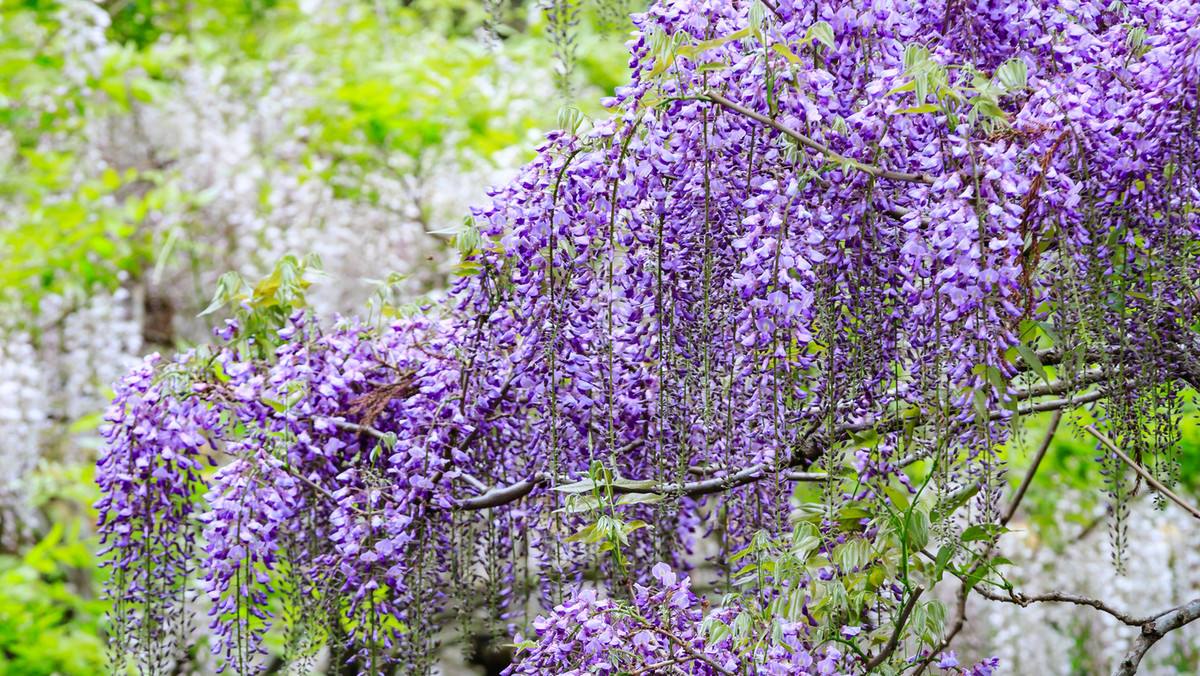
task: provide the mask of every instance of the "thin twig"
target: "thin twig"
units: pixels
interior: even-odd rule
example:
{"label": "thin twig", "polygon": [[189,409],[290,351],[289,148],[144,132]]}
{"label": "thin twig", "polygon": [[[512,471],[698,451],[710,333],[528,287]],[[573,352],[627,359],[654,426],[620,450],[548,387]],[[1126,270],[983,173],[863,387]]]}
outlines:
{"label": "thin twig", "polygon": [[301,474],[294,472],[285,467],[277,467],[278,470],[302,482],[336,505],[345,507],[360,517],[366,517],[367,513],[351,505],[345,504],[338,500],[331,492],[317,484]]}
{"label": "thin twig", "polygon": [[1195,518],[1200,519],[1200,510],[1187,503],[1180,497],[1156,479],[1125,453],[1110,439],[1092,425],[1088,425],[1083,428],[1090,433],[1128,465],[1150,485],[1191,514]]}
{"label": "thin twig", "polygon": [[691,657],[704,663],[716,671],[726,676],[735,676],[735,672],[725,668],[706,655],[697,651],[681,639],[666,629],[652,625],[638,617],[634,617],[633,620],[643,628],[657,633],[663,636],[673,643],[685,652]]}
{"label": "thin twig", "polygon": [[765,6],[781,21],[785,20],[779,12],[778,7],[774,1],[770,0],[762,0],[764,6]]}
{"label": "thin twig", "polygon": [[1092,607],[1113,617],[1124,624],[1131,626],[1140,626],[1155,619],[1158,616],[1136,617],[1111,607],[1101,600],[1062,592],[1055,590],[1032,596],[1011,592],[1006,596],[990,589],[980,586],[975,591],[982,597],[993,601],[1011,603],[1025,607],[1032,603],[1065,603]]}
{"label": "thin twig", "polygon": [[1019,401],[1031,398],[1053,394],[1060,395],[1073,389],[1077,391],[1096,383],[1104,381],[1107,375],[1101,367],[1087,369],[1068,380],[1064,379],[1059,379],[1047,382],[1040,381],[1028,387],[1016,388],[1011,394],[1013,399]]}
{"label": "thin twig", "polygon": [[760,114],[730,100],[712,90],[706,90],[703,95],[711,101],[745,116],[767,125],[790,137],[801,145],[824,155],[832,161],[844,164],[873,177],[914,183],[933,184],[935,179],[926,174],[913,174],[888,170],[853,159],[842,156],[823,144],[768,117]]}
{"label": "thin twig", "polygon": [[1008,508],[1003,515],[999,523],[1002,527],[1007,525],[1016,512],[1044,457],[1053,440],[1063,414],[1061,409],[1053,412],[1048,429],[1037,451],[1029,469],[1018,488]]}
{"label": "thin twig", "polygon": [[630,671],[626,672],[628,676],[639,676],[642,674],[654,671],[662,668],[679,664],[686,660],[677,657],[651,664],[646,665]]}
{"label": "thin twig", "polygon": [[324,421],[340,429],[357,433],[358,434],[366,434],[382,441],[386,439],[387,435],[383,432],[370,426],[353,423],[332,418],[325,418]]}
{"label": "thin twig", "polygon": [[913,592],[903,607],[897,620],[893,633],[888,642],[877,656],[869,661],[865,667],[865,672],[869,672],[881,665],[889,658],[896,648],[905,625],[919,598],[925,590],[924,585],[918,585]]}

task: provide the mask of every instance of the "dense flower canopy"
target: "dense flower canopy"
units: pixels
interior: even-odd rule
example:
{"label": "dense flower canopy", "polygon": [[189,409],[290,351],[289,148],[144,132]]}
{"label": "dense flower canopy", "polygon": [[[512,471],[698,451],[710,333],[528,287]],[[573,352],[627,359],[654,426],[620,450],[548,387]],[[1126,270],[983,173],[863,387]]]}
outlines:
{"label": "dense flower canopy", "polygon": [[[178,623],[190,576],[199,577],[228,665],[247,673],[277,598],[284,598],[300,655],[314,635],[346,648],[366,671],[395,658],[425,670],[428,642],[449,617],[469,617],[478,598],[492,617],[521,628],[530,593],[556,614],[533,623],[532,654],[517,672],[540,673],[577,639],[615,674],[667,660],[689,673],[728,673],[743,658],[826,673],[861,673],[881,651],[842,626],[850,619],[878,630],[916,595],[896,573],[871,583],[872,603],[835,613],[820,584],[856,575],[865,562],[828,561],[791,580],[757,577],[754,595],[800,599],[759,619],[779,629],[757,654],[696,634],[705,614],[685,586],[678,590],[681,643],[647,636],[642,614],[613,615],[593,591],[571,596],[589,569],[652,614],[678,578],[666,568],[687,569],[697,540],[709,534],[720,544],[714,565],[731,582],[737,557],[761,534],[791,534],[791,497],[799,481],[817,483],[826,509],[872,501],[898,506],[914,488],[904,468],[923,463],[938,506],[966,505],[967,523],[995,523],[1001,466],[995,454],[1018,416],[1102,401],[1100,424],[1168,484],[1182,394],[1200,381],[1198,223],[1195,216],[1200,7],[1189,1],[1017,1],[663,2],[636,18],[632,81],[610,100],[611,118],[550,134],[539,155],[458,234],[465,274],[444,303],[380,332],[343,319],[330,329],[297,315],[269,361],[239,349],[232,323],[223,348],[190,353],[161,369],[148,362],[123,380],[107,419],[107,451],[100,463],[101,526],[110,549],[123,641],[144,662],[166,669],[182,640]],[[880,558],[884,532],[873,522],[843,533],[829,510],[813,529],[821,553],[857,540]],[[1116,459],[1103,454],[1119,539],[1123,500],[1133,485]],[[619,658],[600,643],[629,643]]]}

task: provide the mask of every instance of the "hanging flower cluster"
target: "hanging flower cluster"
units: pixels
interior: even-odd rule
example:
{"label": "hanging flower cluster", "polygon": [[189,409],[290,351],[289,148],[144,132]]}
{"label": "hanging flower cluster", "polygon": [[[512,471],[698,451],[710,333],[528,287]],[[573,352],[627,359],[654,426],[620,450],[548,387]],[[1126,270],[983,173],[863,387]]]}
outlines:
{"label": "hanging flower cluster", "polygon": [[[698,676],[729,676],[733,674],[753,674],[757,676],[783,676],[803,674],[826,676],[857,673],[854,661],[834,646],[811,652],[811,625],[773,618],[765,640],[754,643],[748,648],[729,631],[742,609],[729,606],[705,612],[706,606],[690,589],[691,579],[679,576],[664,563],[653,565],[651,587],[634,584],[629,605],[599,598],[595,590],[582,590],[568,602],[554,608],[552,616],[538,618],[531,623],[538,641],[518,642],[518,647],[528,650],[509,674],[528,676],[551,673],[567,676],[599,675],[608,676],[624,673],[680,673]],[[970,676],[991,676],[998,663],[994,657],[962,670],[954,650],[938,656],[933,674],[952,673]],[[845,636],[857,636],[858,628],[843,628]]]}
{"label": "hanging flower cluster", "polygon": [[[519,669],[531,674],[569,653],[591,669],[629,670],[606,651],[618,642],[640,665],[688,656],[693,674],[779,659],[814,673],[861,673],[885,659],[915,659],[894,637],[885,649],[840,631],[851,617],[884,643],[920,595],[892,550],[922,551],[934,513],[949,554],[957,538],[946,515],[977,492],[968,521],[980,527],[995,520],[1001,467],[994,454],[1016,416],[1104,401],[1102,423],[1164,482],[1173,476],[1172,442],[1185,386],[1198,384],[1199,228],[1194,212],[1200,7],[1186,1],[758,2],[662,2],[636,19],[631,82],[608,101],[611,119],[551,134],[538,155],[458,236],[464,275],[444,303],[378,334],[342,320],[330,331],[295,316],[273,361],[257,361],[231,347],[189,357],[155,375],[147,365],[124,383],[109,414],[100,523],[111,547],[117,596],[138,650],[164,638],[194,565],[229,665],[251,672],[274,594],[283,588],[302,630],[345,648],[364,671],[394,660],[423,671],[434,629],[483,605],[493,618],[519,627],[528,595],[555,611],[534,626],[542,640]],[[867,596],[822,595],[820,611],[792,618],[760,656],[688,632],[701,615],[685,588],[653,562],[684,568],[698,539],[710,533],[720,544],[714,563],[730,585],[759,535],[785,536],[796,483],[818,481],[822,498],[805,553],[827,560],[786,579],[778,570],[747,584],[758,595],[798,598],[789,611],[798,614],[825,584],[862,585]],[[571,592],[588,570],[599,572],[631,605]],[[1115,516],[1132,486],[1123,467],[1105,455]],[[908,509],[899,540],[875,516]],[[934,499],[921,522],[906,504],[913,492]],[[901,470],[920,461],[930,479],[918,490]],[[203,455],[232,458],[211,476],[196,469]]]}
{"label": "hanging flower cluster", "polygon": [[806,635],[807,629],[802,623],[780,622],[778,628],[779,639],[774,645],[758,647],[752,655],[742,655],[729,631],[718,641],[703,641],[705,627],[732,622],[737,610],[729,607],[706,615],[699,598],[690,590],[691,579],[679,576],[663,563],[653,566],[651,587],[633,584],[632,603],[629,607],[598,597],[595,590],[584,590],[566,603],[555,608],[551,617],[540,617],[531,624],[540,642],[526,644],[532,649],[511,673],[531,676],[552,672],[572,676],[595,674],[610,676],[650,665],[663,669],[677,664],[685,673],[712,675],[743,673],[777,676],[808,670],[820,674],[839,673],[840,652],[834,647],[814,656],[797,637]]}

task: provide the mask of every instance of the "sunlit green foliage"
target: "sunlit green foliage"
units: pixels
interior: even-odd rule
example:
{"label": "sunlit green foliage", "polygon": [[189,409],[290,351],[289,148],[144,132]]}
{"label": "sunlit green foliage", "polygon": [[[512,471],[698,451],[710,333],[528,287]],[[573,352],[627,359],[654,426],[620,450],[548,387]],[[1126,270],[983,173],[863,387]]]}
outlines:
{"label": "sunlit green foliage", "polygon": [[91,525],[95,513],[87,506],[97,498],[91,467],[73,468],[48,464],[33,481],[31,507],[57,522],[35,543],[20,554],[0,553],[0,641],[0,674],[7,676],[38,676],[56,674],[78,676],[105,673],[105,646],[101,635],[101,619],[109,604],[97,598],[94,578],[97,574]]}

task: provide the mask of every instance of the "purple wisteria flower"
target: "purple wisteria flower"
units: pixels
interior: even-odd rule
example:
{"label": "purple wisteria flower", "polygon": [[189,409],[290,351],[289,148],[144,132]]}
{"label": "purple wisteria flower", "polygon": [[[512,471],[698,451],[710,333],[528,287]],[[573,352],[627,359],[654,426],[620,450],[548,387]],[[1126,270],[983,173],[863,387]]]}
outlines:
{"label": "purple wisteria flower", "polygon": [[[995,521],[1003,466],[995,450],[1010,439],[1013,417],[1104,400],[1096,416],[1168,482],[1177,464],[1171,433],[1182,414],[1183,382],[1197,386],[1198,251],[1196,109],[1200,78],[1200,4],[1185,0],[957,2],[918,0],[744,2],[679,0],[638,13],[629,47],[632,79],[605,102],[613,113],[583,134],[551,132],[534,160],[471,215],[477,246],[465,256],[462,277],[438,306],[377,332],[345,319],[328,326],[299,315],[279,331],[280,348],[267,361],[236,352],[236,323],[218,330],[224,345],[164,365],[150,359],[117,384],[96,476],[104,495],[97,507],[117,608],[115,640],[165,664],[183,649],[190,580],[198,581],[223,660],[238,673],[254,672],[276,597],[305,636],[327,637],[364,671],[397,660],[427,670],[438,629],[479,609],[504,630],[533,637],[514,673],[616,674],[660,663],[688,665],[685,673],[862,674],[869,635],[898,614],[908,580],[877,579],[859,617],[821,609],[814,592],[862,574],[890,545],[862,504],[897,505],[911,485],[904,468],[932,467],[935,498],[974,486],[973,522]],[[845,521],[819,517],[814,557],[858,541],[865,556],[826,562],[791,577],[737,576],[736,556],[762,539],[787,537],[795,483],[816,478],[824,508],[855,504]],[[719,608],[706,608],[685,574],[698,538],[713,535],[721,590],[741,589]],[[756,595],[767,605],[787,594],[794,616],[761,611],[753,651],[700,626],[732,623]],[[1116,515],[1130,487],[1115,459],[1103,457]],[[547,616],[526,619],[527,595],[539,597]],[[602,515],[618,525],[589,542]],[[986,676],[999,666],[986,660],[971,671]]]}

